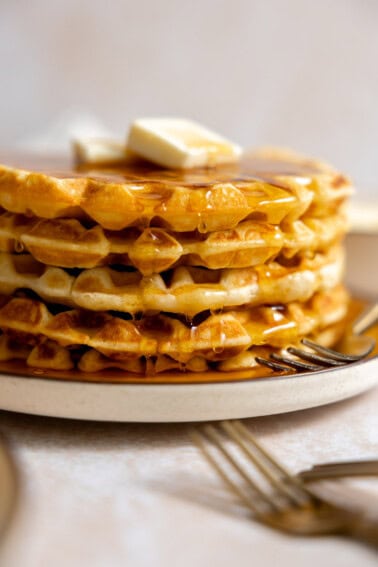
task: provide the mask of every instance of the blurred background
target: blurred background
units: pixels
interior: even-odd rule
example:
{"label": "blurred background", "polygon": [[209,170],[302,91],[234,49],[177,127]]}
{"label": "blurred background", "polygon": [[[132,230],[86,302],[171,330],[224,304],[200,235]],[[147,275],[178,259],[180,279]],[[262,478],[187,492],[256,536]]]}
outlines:
{"label": "blurred background", "polygon": [[265,144],[290,146],[300,151],[323,157],[354,177],[362,199],[378,199],[377,150],[378,142],[378,2],[374,0],[201,0],[189,2],[174,0],[131,0],[102,2],[97,0],[0,0],[1,125],[0,130],[0,148],[9,148],[33,145],[43,150],[67,150],[70,136],[110,133],[123,138],[132,119],[143,116],[169,115],[193,118],[247,147]]}

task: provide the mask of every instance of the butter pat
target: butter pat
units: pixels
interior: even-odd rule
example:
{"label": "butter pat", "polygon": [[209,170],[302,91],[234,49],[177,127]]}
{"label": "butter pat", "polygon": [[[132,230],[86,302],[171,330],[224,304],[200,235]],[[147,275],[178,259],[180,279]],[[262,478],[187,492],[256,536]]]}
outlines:
{"label": "butter pat", "polygon": [[241,148],[198,124],[189,120],[172,118],[147,118],[136,120],[131,127],[127,143],[127,147],[142,157],[163,167],[186,169],[198,167],[211,167],[219,164],[237,162],[241,153]]}
{"label": "butter pat", "polygon": [[82,139],[73,140],[73,150],[75,162],[78,165],[91,164],[107,164],[128,163],[136,160],[137,159],[134,153],[128,150],[125,145],[120,142],[95,138],[86,138]]}

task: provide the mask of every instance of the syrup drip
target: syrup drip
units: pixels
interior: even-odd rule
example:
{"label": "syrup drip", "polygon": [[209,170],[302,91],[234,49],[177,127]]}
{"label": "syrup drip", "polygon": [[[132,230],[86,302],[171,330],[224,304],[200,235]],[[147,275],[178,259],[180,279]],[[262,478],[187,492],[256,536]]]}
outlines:
{"label": "syrup drip", "polygon": [[25,247],[23,243],[19,241],[15,241],[15,243],[14,248],[16,253],[20,253],[24,252],[25,248]]}

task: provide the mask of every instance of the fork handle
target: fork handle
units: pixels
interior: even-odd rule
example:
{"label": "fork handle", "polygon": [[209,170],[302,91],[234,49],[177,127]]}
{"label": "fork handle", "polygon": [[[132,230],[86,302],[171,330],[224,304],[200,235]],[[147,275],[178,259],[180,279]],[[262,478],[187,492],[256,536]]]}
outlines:
{"label": "fork handle", "polygon": [[378,520],[359,516],[359,518],[351,522],[347,528],[346,533],[358,541],[368,544],[373,547],[378,549]]}

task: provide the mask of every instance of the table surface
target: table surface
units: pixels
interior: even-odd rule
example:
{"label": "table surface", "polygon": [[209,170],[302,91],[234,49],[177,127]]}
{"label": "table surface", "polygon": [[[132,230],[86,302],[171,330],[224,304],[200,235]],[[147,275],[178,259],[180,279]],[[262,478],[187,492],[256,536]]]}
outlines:
{"label": "table surface", "polygon": [[[294,567],[298,565],[376,566],[376,554],[365,546],[336,537],[318,538],[295,538],[275,532],[254,522],[243,507],[233,499],[188,437],[189,424],[128,424],[73,421],[0,412],[0,429],[10,444],[20,472],[21,488],[20,503],[10,531],[2,546],[0,561],[3,567],[97,566],[210,565],[223,566],[277,565]],[[246,424],[273,453],[295,473],[316,463],[334,460],[378,457],[378,387],[369,392],[349,400],[319,408],[282,415],[245,420]],[[339,481],[334,497],[344,499],[347,488],[355,504],[369,506],[370,512],[378,509],[378,480],[374,479]]]}

